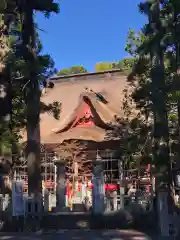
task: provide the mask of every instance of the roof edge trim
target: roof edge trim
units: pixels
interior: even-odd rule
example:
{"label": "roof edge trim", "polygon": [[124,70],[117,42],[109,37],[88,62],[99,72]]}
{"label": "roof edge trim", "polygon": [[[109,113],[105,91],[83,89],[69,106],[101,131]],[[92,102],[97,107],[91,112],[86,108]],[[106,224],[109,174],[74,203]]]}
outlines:
{"label": "roof edge trim", "polygon": [[118,73],[123,76],[126,77],[129,75],[123,72],[121,72],[123,71],[119,69],[115,69],[111,70],[113,69],[99,72],[89,72],[85,73],[73,74],[61,76],[57,76],[51,77],[47,80],[49,81],[66,79],[74,77],[88,76],[99,75],[109,74],[114,73]]}

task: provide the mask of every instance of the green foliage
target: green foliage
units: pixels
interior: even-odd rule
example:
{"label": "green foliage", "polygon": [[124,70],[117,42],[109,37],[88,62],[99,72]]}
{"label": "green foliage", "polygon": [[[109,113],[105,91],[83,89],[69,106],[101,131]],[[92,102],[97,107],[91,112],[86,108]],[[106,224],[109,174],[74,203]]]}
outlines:
{"label": "green foliage", "polygon": [[[40,0],[32,0],[31,3],[31,8],[34,10],[43,12],[45,15],[45,16],[49,17],[50,13],[54,12],[55,13],[59,13],[59,4],[53,0],[48,0],[44,1]],[[24,9],[27,5],[27,2],[25,5],[23,1],[9,0],[1,0],[0,5],[0,13],[6,14],[11,13],[22,13]]]}
{"label": "green foliage", "polygon": [[95,71],[97,72],[101,72],[114,69],[118,69],[125,73],[129,73],[129,72],[131,69],[133,65],[134,61],[134,59],[132,58],[125,58],[123,59],[118,62],[104,62],[96,63],[95,67]]}
{"label": "green foliage", "polygon": [[[9,88],[10,92],[7,94],[5,94],[7,99],[9,103],[11,102],[10,111],[9,108],[6,114],[7,107],[4,103],[5,101],[0,98],[1,114],[0,123],[0,130],[1,134],[0,143],[0,148],[1,154],[10,153],[12,154],[12,146],[14,145],[18,146],[18,141],[21,137],[20,133],[22,129],[26,126],[27,122],[27,113],[26,96],[27,88],[29,88],[30,81],[27,79],[31,79],[30,72],[30,63],[23,59],[24,50],[22,46],[22,36],[23,32],[22,23],[22,14],[20,10],[20,5],[17,5],[17,7],[13,9],[14,13],[14,16],[7,14],[8,13],[1,14],[0,29],[2,29],[0,39],[0,44],[6,44],[7,48],[7,52],[4,53],[4,45],[2,45],[2,54],[0,56],[4,56],[7,58],[0,58],[0,64],[5,66],[1,74],[0,79],[0,83],[6,84],[7,80],[7,74],[5,74],[5,70],[8,69],[10,70],[11,79],[9,82]],[[48,87],[50,86],[46,86],[46,79],[55,74],[56,70],[54,67],[54,62],[49,54],[43,55],[42,52],[43,48],[36,30],[36,48],[37,60],[36,69],[37,79],[40,85],[44,84],[44,86]],[[59,118],[60,110],[60,103],[55,102],[48,105],[41,103],[41,112],[47,111],[53,114],[54,117]],[[50,1],[47,8],[43,11],[46,13],[53,11],[58,12],[57,3],[51,7],[55,10],[50,9]],[[2,121],[2,115],[4,111],[4,116],[7,114],[12,115],[8,121]],[[37,9],[40,8],[40,2],[35,1]],[[14,149],[18,150],[18,147],[14,147]],[[44,0],[43,4],[48,3]],[[11,2],[9,0],[8,4]],[[1,47],[0,50],[1,53]]]}
{"label": "green foliage", "polygon": [[5,122],[2,122],[0,125],[0,155],[8,154],[11,155],[12,149],[12,139],[13,141],[12,137],[9,126],[8,125],[7,127]]}
{"label": "green foliage", "polygon": [[108,70],[115,69],[116,67],[116,63],[106,62],[98,62],[100,63],[96,63],[95,67],[95,71],[98,72],[102,72]]}
{"label": "green foliage", "polygon": [[[128,97],[125,91],[125,100],[123,108],[128,118],[122,120],[127,124],[123,125],[121,120],[121,131],[125,128],[126,135],[122,137],[123,146],[121,151],[125,158],[128,158],[130,165],[138,163],[133,161],[133,155],[139,155],[138,161],[144,161],[144,153],[138,150],[143,146],[147,147],[147,141],[149,146],[145,154],[147,162],[153,164],[156,175],[161,176],[161,182],[171,182],[171,165],[176,165],[179,157],[179,140],[180,118],[179,97],[180,87],[179,83],[180,79],[180,50],[180,20],[179,16],[180,12],[179,1],[167,1],[159,9],[159,2],[152,0],[151,3],[144,2],[140,4],[140,12],[144,14],[148,17],[149,22],[142,27],[142,31],[137,33],[130,29],[127,39],[126,50],[133,58],[134,64],[131,72],[128,77],[130,93]],[[136,108],[139,112],[135,117],[139,123],[143,124],[132,128],[131,124],[134,119],[133,113],[135,109],[130,107],[132,102],[136,103]],[[144,137],[139,133],[142,129],[146,129]],[[139,139],[136,135],[138,133]],[[134,139],[134,133],[136,133]]]}
{"label": "green foliage", "polygon": [[[112,131],[108,137],[119,137],[121,141],[120,153],[126,164],[126,168],[136,168],[140,164],[149,163],[154,167],[153,172],[160,180],[160,184],[166,183],[171,184],[172,180],[171,165],[175,167],[179,160],[179,143],[180,115],[177,110],[179,105],[179,94],[180,90],[178,68],[180,69],[180,40],[180,36],[178,28],[180,21],[179,17],[180,9],[171,6],[174,1],[170,1],[157,10],[157,5],[150,6],[147,2],[140,4],[141,10],[147,17],[148,14],[149,23],[144,25],[141,31],[137,33],[130,29],[127,38],[127,43],[125,49],[132,58],[130,64],[131,71],[128,77],[129,87],[124,92],[123,108],[124,112],[124,119],[117,119],[118,125],[113,126],[115,131]],[[123,64],[118,68],[124,68]],[[156,10],[156,14],[152,11]]]}
{"label": "green foliage", "polygon": [[125,58],[121,60],[116,64],[115,68],[119,69],[123,72],[125,73],[129,73],[131,70],[134,64],[134,60],[135,62],[134,58]]}
{"label": "green foliage", "polygon": [[62,69],[59,71],[57,73],[58,76],[64,76],[73,74],[86,73],[87,73],[87,70],[82,66],[80,66],[76,65],[78,66],[73,66],[68,68]]}

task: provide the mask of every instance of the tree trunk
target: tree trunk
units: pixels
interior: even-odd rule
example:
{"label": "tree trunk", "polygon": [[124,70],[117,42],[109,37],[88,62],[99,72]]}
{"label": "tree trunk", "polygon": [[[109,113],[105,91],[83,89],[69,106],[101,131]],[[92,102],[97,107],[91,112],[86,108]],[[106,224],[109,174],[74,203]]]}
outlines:
{"label": "tree trunk", "polygon": [[[28,173],[28,192],[29,194],[41,192],[42,185],[41,182],[40,161],[40,132],[39,115],[37,111],[38,103],[39,103],[38,98],[38,93],[37,88],[35,92],[34,90],[34,94],[29,93],[27,99],[27,149],[26,153]],[[34,112],[33,110],[34,107]]]}
{"label": "tree trunk", "polygon": [[[175,33],[174,37],[175,39],[176,55],[176,84],[178,88],[178,91],[180,91],[180,32],[178,18],[179,20],[179,13],[177,12],[178,8],[178,6],[174,6],[174,15],[175,29]],[[178,120],[178,127],[179,141],[179,145],[178,158],[180,158],[180,98],[177,103]]]}
{"label": "tree trunk", "polygon": [[[160,44],[160,40],[156,40],[152,46],[150,54],[151,54],[152,70],[151,69],[152,89],[152,96],[153,110],[154,120],[153,143],[153,155],[155,164],[157,168],[163,166],[163,170],[159,169],[161,172],[161,179],[159,179],[158,185],[162,184],[169,188],[171,188],[172,181],[171,164],[169,153],[169,134],[168,121],[166,101],[165,81],[164,70],[164,61],[163,56],[164,54]],[[150,11],[149,20],[152,30],[156,34],[161,31],[160,18],[160,13],[159,0],[154,1],[154,6],[152,11]],[[163,148],[163,151],[160,150]]]}
{"label": "tree trunk", "polygon": [[27,145],[26,154],[28,170],[28,194],[36,194],[42,191],[41,181],[40,162],[40,116],[39,118],[40,112],[40,92],[39,85],[37,77],[37,60],[35,38],[35,30],[33,18],[33,10],[31,5],[28,0],[26,4],[24,11],[24,16],[22,36],[24,52],[24,58],[28,65],[29,63],[29,79],[27,79],[27,83],[26,87],[27,89],[26,93],[27,115]]}

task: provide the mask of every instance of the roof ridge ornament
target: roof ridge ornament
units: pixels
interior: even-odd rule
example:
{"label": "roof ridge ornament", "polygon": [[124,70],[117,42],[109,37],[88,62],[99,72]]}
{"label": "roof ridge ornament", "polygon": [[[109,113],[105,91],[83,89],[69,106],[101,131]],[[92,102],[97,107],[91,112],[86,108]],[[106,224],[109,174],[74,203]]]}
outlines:
{"label": "roof ridge ornament", "polygon": [[87,87],[85,87],[85,91],[91,93],[92,93],[96,96],[97,100],[103,103],[103,104],[107,104],[108,102],[105,98],[102,93],[98,92],[96,92],[92,89],[90,89]]}

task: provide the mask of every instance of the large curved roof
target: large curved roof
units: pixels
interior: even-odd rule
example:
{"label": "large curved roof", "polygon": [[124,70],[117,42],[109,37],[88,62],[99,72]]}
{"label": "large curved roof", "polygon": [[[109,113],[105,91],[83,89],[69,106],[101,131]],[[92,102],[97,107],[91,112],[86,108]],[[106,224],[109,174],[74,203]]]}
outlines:
{"label": "large curved roof", "polygon": [[104,140],[106,132],[105,131],[105,130],[96,126],[84,127],[79,127],[81,126],[74,128],[72,128],[70,129],[65,132],[59,133],[51,133],[47,138],[46,137],[42,143],[53,143],[51,144],[61,143],[66,140],[72,139],[75,140],[82,140],[95,141],[100,142]]}
{"label": "large curved roof", "polygon": [[[42,101],[47,104],[52,102],[57,101],[62,104],[61,109],[60,119],[58,120],[54,119],[52,115],[44,112],[41,116],[40,124],[41,138],[41,142],[58,142],[58,139],[61,143],[65,139],[71,138],[76,139],[84,139],[96,141],[103,141],[105,134],[105,130],[103,130],[102,124],[106,125],[114,121],[115,121],[115,116],[122,116],[122,112],[121,109],[122,105],[123,91],[126,87],[126,76],[119,71],[115,70],[116,71],[109,71],[101,73],[91,73],[62,77],[57,77],[50,79],[54,84],[54,88],[48,90],[42,98]],[[99,125],[91,128],[87,129],[81,127],[77,127],[72,129],[68,129],[68,128],[74,120],[78,112],[80,112],[82,107],[82,103],[86,97],[89,101],[90,107],[92,112],[96,117],[96,121],[99,121]],[[105,103],[98,100],[95,93],[101,93],[107,102]],[[91,89],[88,92],[86,88]]]}

